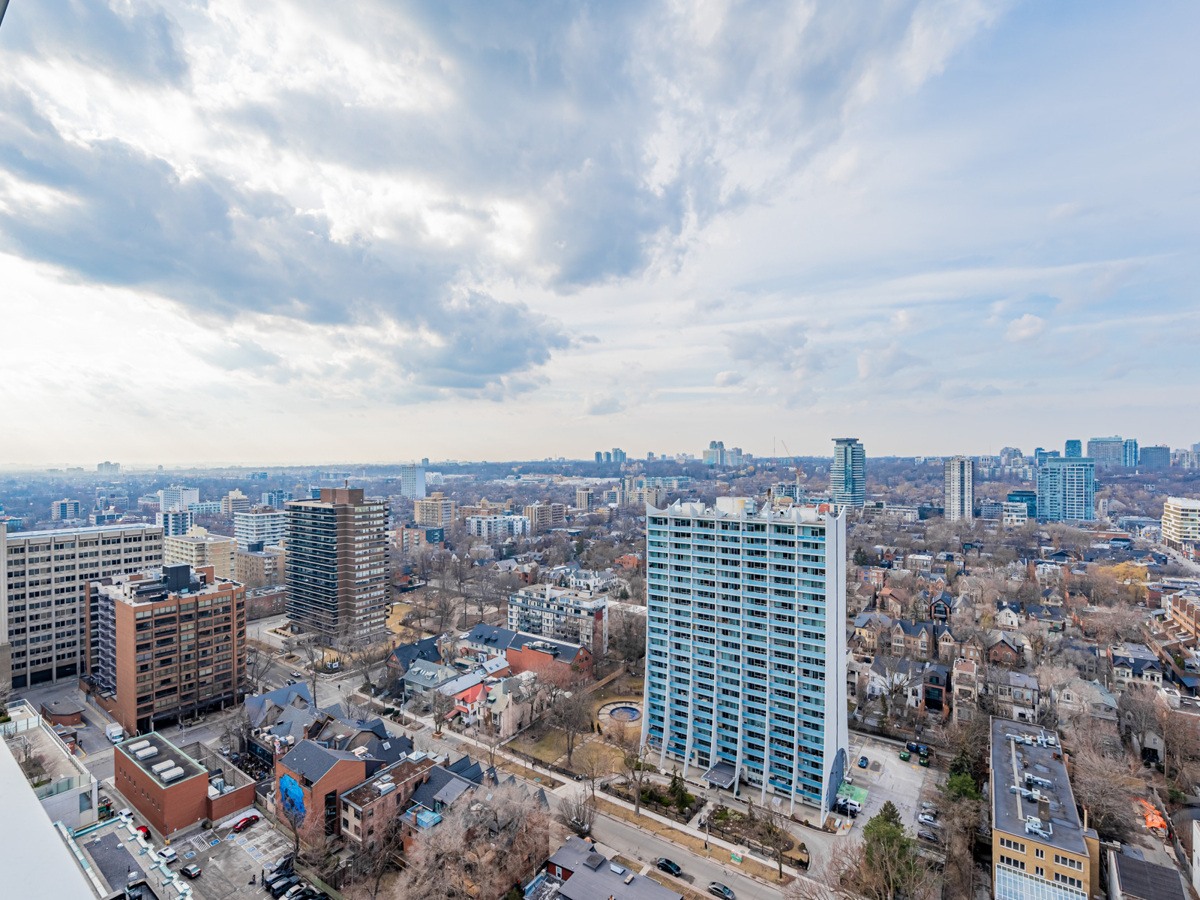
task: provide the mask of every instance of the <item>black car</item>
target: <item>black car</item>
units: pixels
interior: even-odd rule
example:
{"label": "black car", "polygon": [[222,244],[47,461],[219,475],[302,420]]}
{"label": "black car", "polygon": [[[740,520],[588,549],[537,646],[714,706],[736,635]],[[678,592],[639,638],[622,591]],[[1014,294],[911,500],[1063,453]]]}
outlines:
{"label": "black car", "polygon": [[928,842],[937,844],[940,843],[940,838],[933,832],[926,830],[921,830],[917,832],[919,838]]}
{"label": "black car", "polygon": [[682,869],[678,864],[666,858],[659,858],[656,862],[656,867],[660,870],[665,872],[675,877],[682,877]]}
{"label": "black car", "polygon": [[283,883],[286,880],[293,877],[294,873],[291,871],[271,873],[268,869],[262,879],[261,883],[263,888],[267,890],[272,889],[275,885]]}
{"label": "black car", "polygon": [[724,900],[736,900],[734,891],[727,886],[719,882],[709,882],[707,889],[709,893]]}

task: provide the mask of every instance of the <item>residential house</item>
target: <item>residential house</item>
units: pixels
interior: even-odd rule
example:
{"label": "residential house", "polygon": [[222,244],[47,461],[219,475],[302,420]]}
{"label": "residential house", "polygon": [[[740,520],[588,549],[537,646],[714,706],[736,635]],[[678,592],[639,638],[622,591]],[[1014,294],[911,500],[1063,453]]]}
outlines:
{"label": "residential house", "polygon": [[389,655],[386,661],[386,669],[389,683],[402,679],[414,662],[420,660],[437,664],[441,663],[442,659],[437,637],[428,637],[417,641],[398,645]]}
{"label": "residential house", "polygon": [[[368,850],[373,850],[384,828],[390,823],[401,817],[408,807],[416,790],[429,779],[429,771],[435,767],[435,760],[423,754],[414,754],[383,768],[368,780],[342,793],[340,800],[341,820],[341,834],[350,842]],[[396,849],[398,853],[404,851],[406,840],[402,839]]]}
{"label": "residential house", "polygon": [[1127,643],[1109,647],[1108,656],[1112,665],[1114,681],[1117,690],[1124,690],[1132,683],[1142,683],[1156,689],[1163,685],[1163,668],[1156,655],[1144,644]]}
{"label": "residential house", "polygon": [[1180,872],[1176,867],[1148,863],[1142,850],[1126,844],[1118,850],[1110,846],[1107,850],[1108,900],[1185,900],[1189,896]]}
{"label": "residential house", "polygon": [[566,683],[580,679],[594,680],[594,661],[591,652],[581,645],[560,641],[480,623],[460,641],[460,652],[482,660],[498,656],[505,657],[513,675],[532,671],[544,678]]}
{"label": "residential house", "polygon": [[954,661],[951,671],[951,685],[953,718],[956,723],[969,721],[978,714],[979,687],[978,682],[978,665],[975,660],[961,658]]}
{"label": "residential house", "polygon": [[1005,631],[1016,631],[1021,623],[1020,605],[1014,602],[998,601],[995,622],[996,627]]}
{"label": "residential house", "polygon": [[649,877],[632,871],[600,854],[593,844],[572,835],[549,859],[534,888],[526,893],[526,897],[537,898],[561,897],[565,900],[682,900],[682,895],[678,890],[664,886]]}
{"label": "residential house", "polygon": [[1011,632],[1003,631],[998,631],[992,630],[984,640],[987,660],[990,664],[1011,667],[1023,664],[1024,656],[1022,649]]}
{"label": "residential house", "polygon": [[991,685],[994,692],[996,715],[1016,721],[1035,723],[1041,700],[1038,681],[1034,676],[1012,671],[1000,672],[998,681]]}
{"label": "residential house", "polygon": [[421,697],[427,700],[436,689],[460,676],[460,672],[456,669],[425,660],[417,659],[412,662],[402,679],[405,691],[408,695]]}
{"label": "residential house", "polygon": [[1086,717],[1116,724],[1118,717],[1118,703],[1116,698],[1100,681],[1087,681],[1076,678],[1061,686],[1052,688],[1051,698],[1058,708],[1059,718],[1081,720]]}

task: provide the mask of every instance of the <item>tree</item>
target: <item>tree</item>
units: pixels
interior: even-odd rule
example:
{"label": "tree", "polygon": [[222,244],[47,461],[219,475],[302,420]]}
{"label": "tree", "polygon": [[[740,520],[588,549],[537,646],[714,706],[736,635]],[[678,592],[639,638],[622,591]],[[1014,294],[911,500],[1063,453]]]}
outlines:
{"label": "tree", "polygon": [[793,846],[794,840],[788,828],[788,818],[779,811],[763,808],[759,810],[753,835],[777,861],[779,878],[781,882],[784,876],[783,867],[784,854]]}
{"label": "tree", "polygon": [[567,768],[571,766],[574,749],[579,736],[592,725],[589,697],[577,688],[574,692],[563,692],[549,710],[548,723],[562,732],[566,738]]}
{"label": "tree", "polygon": [[572,831],[581,837],[586,835],[590,832],[595,820],[596,808],[594,796],[590,796],[586,790],[580,790],[560,804],[559,820]]}
{"label": "tree", "polygon": [[856,566],[865,566],[869,564],[869,559],[863,547],[860,546],[856,548],[853,557],[853,564]]}
{"label": "tree", "polygon": [[863,827],[861,842],[837,841],[817,880],[810,878],[797,878],[785,891],[786,900],[908,900],[934,900],[941,889],[929,866],[920,856],[915,841],[905,833],[894,806],[890,802]]}
{"label": "tree", "polygon": [[1147,685],[1137,684],[1129,684],[1117,702],[1122,731],[1135,737],[1139,751],[1145,750],[1147,739],[1158,731],[1159,720],[1155,694]]}
{"label": "tree", "polygon": [[1100,741],[1094,732],[1080,732],[1076,737],[1080,742],[1073,759],[1072,785],[1077,804],[1087,811],[1090,825],[1095,828],[1101,840],[1126,841],[1136,832],[1136,824],[1133,805],[1135,793],[1144,789],[1144,782],[1127,771],[1123,774],[1120,761],[1106,756],[1099,745]]}
{"label": "tree", "polygon": [[381,822],[376,827],[376,834],[365,843],[354,858],[353,871],[360,882],[347,890],[343,889],[342,894],[355,900],[378,900],[384,875],[394,868],[404,848],[404,840],[406,833],[406,823],[402,817],[396,816]]}
{"label": "tree", "polygon": [[580,750],[578,760],[578,769],[588,783],[593,800],[595,799],[597,782],[610,773],[612,764],[610,756],[605,747],[595,742],[587,742]]}
{"label": "tree", "polygon": [[631,664],[635,664],[644,657],[646,649],[647,621],[646,614],[637,612],[621,607],[610,612],[609,627],[610,647],[619,658]]}
{"label": "tree", "polygon": [[1164,769],[1168,781],[1185,786],[1192,784],[1193,780],[1187,777],[1192,763],[1200,754],[1200,742],[1197,738],[1196,725],[1191,721],[1193,717],[1180,714],[1160,702],[1157,707],[1158,730],[1162,737],[1164,746]]}
{"label": "tree", "polygon": [[300,641],[297,648],[304,659],[308,669],[308,677],[313,701],[316,705],[318,701],[317,689],[318,685],[318,664],[323,661],[325,652],[321,637],[316,634],[310,634]]}
{"label": "tree", "polygon": [[649,745],[640,742],[640,733],[635,732],[626,742],[623,749],[622,766],[627,785],[632,789],[634,795],[635,809],[635,816],[640,816],[641,800],[644,779],[648,770],[653,768],[648,761],[649,751]]}
{"label": "tree", "polygon": [[434,689],[430,702],[432,716],[434,720],[435,734],[441,734],[443,730],[444,720],[454,707],[454,698],[438,689]]}
{"label": "tree", "polygon": [[262,691],[263,683],[272,662],[272,656],[256,644],[247,644],[245,678],[247,691],[256,694]]}

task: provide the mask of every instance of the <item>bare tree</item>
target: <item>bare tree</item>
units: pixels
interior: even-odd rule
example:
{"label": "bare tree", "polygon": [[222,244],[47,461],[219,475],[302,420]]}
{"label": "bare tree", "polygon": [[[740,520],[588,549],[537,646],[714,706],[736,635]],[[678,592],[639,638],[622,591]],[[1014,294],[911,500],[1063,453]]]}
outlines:
{"label": "bare tree", "polygon": [[790,850],[795,842],[788,828],[788,818],[779,811],[763,807],[759,807],[753,835],[777,861],[779,880],[783,881],[783,858],[785,853]]}
{"label": "bare tree", "polygon": [[590,796],[585,789],[576,792],[574,796],[563,801],[560,805],[559,820],[571,830],[581,837],[590,832],[595,820],[596,808],[594,796]]}
{"label": "bare tree", "polygon": [[640,614],[624,608],[617,608],[610,613],[609,632],[611,649],[619,658],[631,664],[635,664],[644,657],[646,649],[646,637],[647,621],[645,613]]}
{"label": "bare tree", "polygon": [[1193,717],[1180,714],[1160,702],[1157,706],[1158,728],[1163,740],[1165,772],[1168,781],[1185,786],[1191,785],[1194,781],[1187,776],[1193,766],[1193,762],[1200,756],[1200,745],[1195,724],[1191,721]]}
{"label": "bare tree", "polygon": [[566,740],[567,766],[571,766],[574,749],[579,736],[592,724],[589,696],[576,688],[575,692],[564,692],[549,709],[548,722],[563,733]]}
{"label": "bare tree", "polygon": [[1147,686],[1140,684],[1130,684],[1120,696],[1118,703],[1118,710],[1122,731],[1135,736],[1139,750],[1144,750],[1149,737],[1158,732],[1159,722],[1155,692]]}
{"label": "bare tree", "polygon": [[352,900],[378,900],[384,876],[390,871],[396,868],[404,848],[404,839],[406,835],[406,822],[399,816],[384,820],[376,826],[376,832],[357,853],[353,862],[353,871],[358,882],[341,893]]}
{"label": "bare tree", "polygon": [[455,704],[452,696],[446,694],[435,688],[430,700],[431,714],[434,718],[435,734],[442,734],[444,723],[447,716],[453,709]]}
{"label": "bare tree", "polygon": [[489,716],[487,722],[482,725],[477,721],[474,732],[475,739],[484,748],[488,755],[489,767],[494,768],[497,751],[504,742],[499,730]]}
{"label": "bare tree", "polygon": [[308,678],[314,703],[317,703],[318,667],[324,658],[325,652],[321,637],[316,634],[310,634],[298,643],[297,649],[305,661],[308,671]]}
{"label": "bare tree", "polygon": [[627,783],[634,795],[635,809],[635,816],[640,816],[642,791],[646,773],[654,767],[649,763],[650,750],[648,743],[642,743],[640,739],[640,733],[633,733],[626,742],[622,759],[622,769]]}
{"label": "bare tree", "polygon": [[272,656],[256,644],[248,644],[247,649],[245,673],[246,686],[248,691],[255,694],[263,692],[264,681],[272,663]]}
{"label": "bare tree", "polygon": [[591,795],[594,801],[596,794],[596,784],[606,775],[611,774],[612,760],[609,751],[602,745],[595,742],[586,742],[579,752],[579,771],[584,777],[589,786]]}
{"label": "bare tree", "polygon": [[1076,802],[1087,811],[1090,825],[1095,828],[1101,840],[1114,840],[1125,841],[1137,831],[1133,802],[1136,794],[1144,789],[1144,781],[1139,777],[1140,767],[1134,759],[1124,760],[1104,754],[1103,737],[1094,730],[1079,730],[1076,736],[1077,745],[1073,760],[1072,784]]}

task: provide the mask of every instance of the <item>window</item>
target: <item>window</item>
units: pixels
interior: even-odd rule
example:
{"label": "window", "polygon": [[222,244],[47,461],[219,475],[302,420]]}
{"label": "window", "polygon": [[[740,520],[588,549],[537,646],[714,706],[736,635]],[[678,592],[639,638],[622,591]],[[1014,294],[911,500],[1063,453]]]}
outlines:
{"label": "window", "polygon": [[1056,865],[1058,865],[1080,871],[1083,871],[1083,863],[1080,861],[1056,854],[1055,855],[1054,860]]}
{"label": "window", "polygon": [[1045,873],[1044,868],[1040,866],[1035,866],[1035,874],[1039,877],[1045,877]]}
{"label": "window", "polygon": [[1039,848],[1035,848],[1035,854],[1036,858],[1041,859],[1045,859],[1045,853],[1043,849]]}
{"label": "window", "polygon": [[1059,873],[1054,873],[1054,880],[1059,883],[1067,885],[1071,887],[1082,888],[1083,886],[1082,880],[1069,876],[1063,875]]}
{"label": "window", "polygon": [[1007,866],[1024,871],[1026,867],[1025,862],[1003,855],[999,855],[999,861],[1000,863]]}
{"label": "window", "polygon": [[1026,854],[1026,848],[1024,844],[1007,838],[1001,837],[999,841],[1000,846],[1017,852],[1021,854]]}

